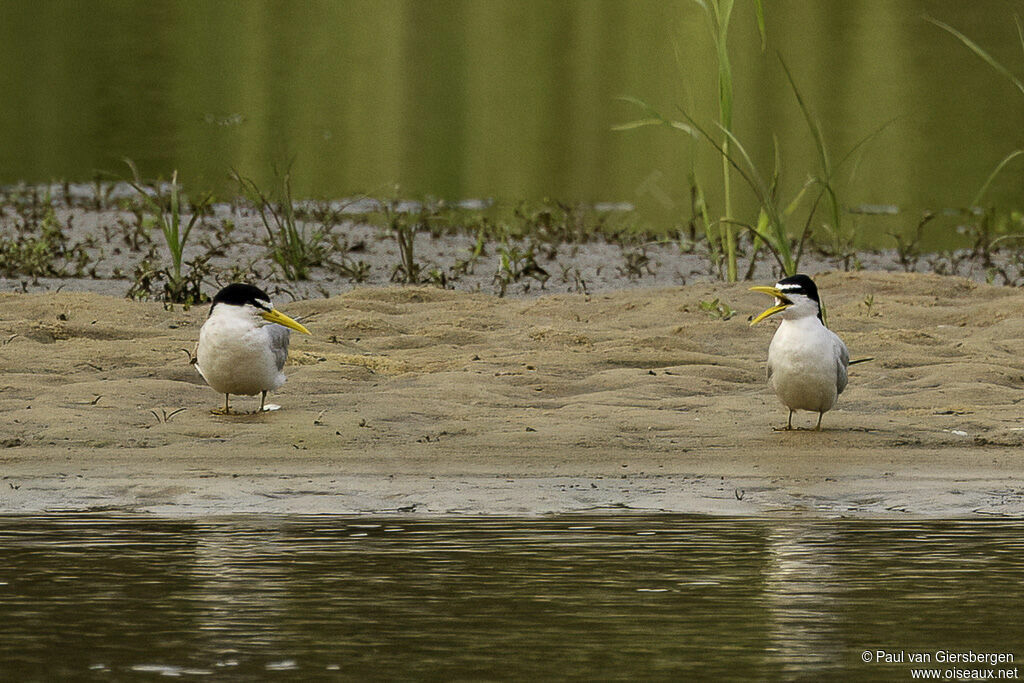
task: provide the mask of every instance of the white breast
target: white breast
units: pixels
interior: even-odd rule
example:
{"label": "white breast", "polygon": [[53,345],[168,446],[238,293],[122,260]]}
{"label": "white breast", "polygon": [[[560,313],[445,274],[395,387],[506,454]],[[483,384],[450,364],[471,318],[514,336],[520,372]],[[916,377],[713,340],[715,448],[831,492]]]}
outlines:
{"label": "white breast", "polygon": [[782,321],[770,345],[768,357],[769,382],[782,403],[792,410],[804,410],[818,412],[829,411],[834,405],[838,395],[846,386],[846,368],[848,357],[844,343],[815,317],[803,317]]}
{"label": "white breast", "polygon": [[275,351],[275,338],[269,329],[277,325],[257,326],[246,312],[235,307],[219,305],[201,328],[197,353],[197,369],[211,387],[220,393],[242,395],[254,395],[264,391],[274,391],[284,383],[285,377],[279,366]]}

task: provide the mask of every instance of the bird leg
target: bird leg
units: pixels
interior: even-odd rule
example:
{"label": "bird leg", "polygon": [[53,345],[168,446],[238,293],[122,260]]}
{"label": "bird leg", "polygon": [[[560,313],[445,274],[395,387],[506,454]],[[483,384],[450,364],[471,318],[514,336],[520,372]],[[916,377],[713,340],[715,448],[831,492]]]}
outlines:
{"label": "bird leg", "polygon": [[230,394],[225,393],[225,403],[223,409],[212,409],[211,413],[215,415],[228,415],[231,413],[229,403],[229,398]]}
{"label": "bird leg", "polygon": [[258,413],[259,412],[264,412],[265,408],[264,406],[265,404],[265,399],[267,395],[268,392],[264,389],[261,393],[261,400]]}
{"label": "bird leg", "polygon": [[791,430],[793,429],[792,424],[792,418],[794,410],[790,409],[789,414],[786,430]]}
{"label": "bird leg", "polygon": [[823,412],[819,412],[819,415],[816,427],[815,426],[815,431],[820,431],[821,429],[821,423],[823,415]]}

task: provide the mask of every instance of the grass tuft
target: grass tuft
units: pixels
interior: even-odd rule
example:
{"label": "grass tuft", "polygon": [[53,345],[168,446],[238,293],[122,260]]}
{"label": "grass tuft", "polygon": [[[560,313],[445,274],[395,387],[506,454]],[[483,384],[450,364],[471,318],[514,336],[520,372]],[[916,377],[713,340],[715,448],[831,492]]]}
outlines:
{"label": "grass tuft", "polygon": [[276,184],[276,200],[260,188],[253,179],[242,175],[233,168],[231,172],[232,178],[237,182],[244,196],[255,206],[267,233],[267,244],[272,261],[279,267],[285,279],[295,281],[309,279],[311,268],[322,264],[324,257],[324,231],[315,229],[307,234],[306,225],[298,220],[292,194],[290,168],[281,173],[275,166],[274,173]]}
{"label": "grass tuft", "polygon": [[212,200],[212,195],[207,195],[199,202],[192,205],[190,218],[187,223],[183,223],[182,211],[186,208],[184,195],[178,181],[177,170],[173,172],[169,187],[165,193],[155,185],[145,186],[136,166],[129,158],[124,160],[132,171],[133,179],[129,183],[161,229],[171,259],[169,268],[155,267],[151,260],[145,259],[136,269],[135,283],[127,296],[134,298],[148,297],[161,288],[157,284],[162,283],[162,299],[167,303],[190,305],[204,302],[208,299],[202,292],[202,280],[207,271],[205,264],[195,260],[189,263],[189,273],[183,273],[183,254],[192,230]]}

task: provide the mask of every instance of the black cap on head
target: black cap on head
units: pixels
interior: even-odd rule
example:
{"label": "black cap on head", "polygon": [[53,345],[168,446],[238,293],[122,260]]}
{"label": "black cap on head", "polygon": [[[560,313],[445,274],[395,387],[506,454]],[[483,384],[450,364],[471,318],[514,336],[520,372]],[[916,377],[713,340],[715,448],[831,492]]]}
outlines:
{"label": "black cap on head", "polygon": [[820,303],[817,287],[811,278],[803,274],[798,274],[781,279],[776,283],[776,287],[783,292],[804,295],[816,302]]}
{"label": "black cap on head", "polygon": [[269,310],[270,297],[267,293],[255,286],[243,283],[233,283],[224,287],[214,296],[211,311],[219,303],[241,306],[249,304],[265,310]]}

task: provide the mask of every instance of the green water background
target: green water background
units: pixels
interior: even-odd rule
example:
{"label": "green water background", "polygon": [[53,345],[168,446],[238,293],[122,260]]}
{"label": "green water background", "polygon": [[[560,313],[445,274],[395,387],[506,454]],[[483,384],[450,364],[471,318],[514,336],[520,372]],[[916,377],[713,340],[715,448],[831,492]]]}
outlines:
{"label": "green water background", "polygon": [[[231,167],[268,184],[274,166],[292,165],[295,196],[327,199],[369,193],[450,198],[486,197],[505,202],[553,197],[569,201],[633,203],[647,223],[669,227],[690,213],[688,172],[703,180],[714,215],[721,207],[720,162],[711,149],[667,128],[615,133],[612,127],[641,113],[617,96],[638,96],[673,117],[685,110],[709,127],[718,116],[714,48],[700,6],[689,0],[515,0],[392,0],[167,2],[43,0],[0,4],[0,182],[88,181],[98,173],[128,176],[123,157],[135,159],[144,175],[168,177],[176,168],[187,187],[231,193]],[[835,160],[886,122],[893,121],[845,167],[838,183],[844,205],[896,204],[901,215],[865,221],[858,229],[876,246],[891,246],[882,235],[914,226],[922,210],[965,207],[1001,158],[1024,145],[1024,95],[951,36],[923,19],[929,15],[961,29],[1017,74],[1024,72],[1024,55],[1013,19],[1024,3],[999,0],[772,0],[766,3],[767,50],[762,50],[752,1],[738,1],[729,40],[735,90],[735,131],[767,173],[772,168],[773,140],[779,141],[783,195],[792,197],[816,166],[815,147],[778,59],[783,56],[821,126]],[[995,181],[989,200],[1004,209],[1024,205],[1024,162],[1017,160]],[[752,221],[756,210],[750,194],[737,182],[741,217]]]}

